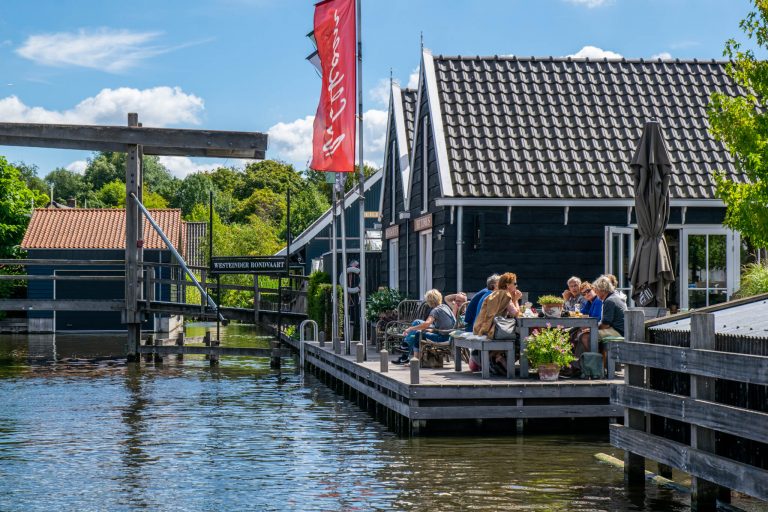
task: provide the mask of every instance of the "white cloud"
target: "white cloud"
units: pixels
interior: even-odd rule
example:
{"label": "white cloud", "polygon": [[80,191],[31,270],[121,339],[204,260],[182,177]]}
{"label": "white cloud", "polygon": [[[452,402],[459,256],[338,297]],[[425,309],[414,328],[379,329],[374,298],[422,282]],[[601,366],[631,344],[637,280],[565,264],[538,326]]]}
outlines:
{"label": "white cloud", "polygon": [[414,89],[418,87],[419,79],[419,67],[418,67],[413,70],[409,76],[408,82],[406,88],[413,89]]}
{"label": "white cloud", "polygon": [[578,58],[601,59],[606,58],[610,60],[621,59],[623,58],[621,54],[593,46],[585,46],[575,54],[567,55],[567,57]]}
{"label": "white cloud", "polygon": [[586,7],[590,9],[610,5],[614,0],[564,0],[567,2],[578,6],[582,6]]}
{"label": "white cloud", "polygon": [[104,89],[95,96],[87,98],[68,110],[50,110],[40,107],[26,105],[15,95],[0,99],[0,118],[8,122],[55,123],[63,124],[97,124],[124,125],[127,121],[127,112],[139,112],[139,121],[146,126],[161,127],[178,124],[200,124],[200,113],[204,108],[204,102],[200,97],[183,92],[179,87],[162,86],[143,90],[132,88]]}
{"label": "white cloud", "polygon": [[670,52],[660,52],[660,53],[652,55],[650,59],[657,60],[655,59],[668,60],[672,60],[673,58]]}
{"label": "white cloud", "polygon": [[373,101],[374,103],[385,106],[388,105],[389,100],[390,96],[390,83],[389,79],[380,79],[376,86],[369,91],[369,96]]}
{"label": "white cloud", "polygon": [[79,174],[83,174],[89,163],[85,160],[77,160],[67,165],[65,168],[70,171]]}
{"label": "white cloud", "polygon": [[77,66],[98,69],[115,73],[124,71],[137,65],[140,61],[171,50],[172,49],[148,45],[161,34],[157,32],[133,32],[126,30],[104,28],[93,31],[82,29],[75,33],[66,32],[32,35],[15,51],[21,56],[42,65],[61,67],[66,66]]}
{"label": "white cloud", "polygon": [[159,162],[175,176],[181,178],[183,178],[189,174],[196,172],[212,171],[225,165],[222,163],[211,163],[201,164],[194,161],[188,157],[181,157],[159,156]]}
{"label": "white cloud", "polygon": [[[268,157],[284,161],[292,164],[298,169],[302,170],[307,167],[312,155],[312,141],[314,116],[310,115],[290,122],[280,122],[268,129],[269,141]],[[377,168],[382,165],[386,135],[387,111],[383,110],[370,109],[364,113],[364,158],[366,163],[370,163]]]}

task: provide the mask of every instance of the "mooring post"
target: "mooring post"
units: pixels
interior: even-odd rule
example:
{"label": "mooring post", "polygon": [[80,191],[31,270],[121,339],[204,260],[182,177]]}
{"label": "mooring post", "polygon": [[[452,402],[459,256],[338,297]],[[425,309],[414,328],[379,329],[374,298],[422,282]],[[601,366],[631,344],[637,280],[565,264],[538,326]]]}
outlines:
{"label": "mooring post", "polygon": [[[637,489],[645,486],[645,461],[642,456],[626,451],[625,456],[625,481],[627,485]],[[645,342],[644,314],[642,311],[628,310],[625,314],[625,335],[627,342]],[[645,387],[645,368],[637,365],[625,365],[625,386]],[[624,425],[635,430],[645,431],[645,420],[644,413],[638,410],[625,408]]]}
{"label": "mooring post", "polygon": [[[183,328],[182,326],[181,332],[178,333],[176,341],[176,345],[180,347],[184,347],[184,337],[185,337]],[[183,353],[179,353],[176,357],[177,361],[183,361]]]}
{"label": "mooring post", "polygon": [[[210,356],[210,365],[213,366],[217,366],[219,363],[220,357],[218,353],[211,353]],[[214,348],[219,347],[221,343],[219,339],[214,339],[216,340],[211,340],[211,347]]]}
{"label": "mooring post", "polygon": [[[145,347],[149,347],[154,345],[154,335],[152,334],[148,334],[146,339],[144,341],[144,345]],[[146,363],[152,362],[153,358],[153,354],[149,352],[145,353],[144,352],[143,358]]]}
{"label": "mooring post", "polygon": [[[161,339],[151,334],[148,337],[148,345],[157,346],[161,346]],[[154,363],[163,363],[163,356],[158,352],[154,350],[152,356]]]}
{"label": "mooring post", "polygon": [[[711,313],[693,313],[691,317],[690,338],[690,348],[701,350],[716,350],[715,341],[715,315]],[[717,507],[717,499],[720,491],[716,484],[692,475],[691,482],[691,509],[699,512],[706,511],[715,511]],[[708,377],[702,377],[690,375],[690,396],[692,400],[698,400],[715,401],[715,379]],[[691,425],[691,448],[714,454],[716,450],[715,431],[702,427]]]}
{"label": "mooring post", "polygon": [[410,361],[410,384],[419,384],[419,373],[420,367],[419,369],[420,364],[418,359],[414,357]]}
{"label": "mooring post", "polygon": [[365,347],[362,342],[358,342],[355,347],[356,361],[357,363],[361,363],[364,362],[365,358]]}
{"label": "mooring post", "polygon": [[324,331],[320,331],[318,334],[318,343],[321,348],[325,347],[325,333]]}
{"label": "mooring post", "polygon": [[387,373],[388,371],[389,360],[388,357],[389,356],[388,351],[384,349],[379,352],[380,360],[380,372],[383,373]]}

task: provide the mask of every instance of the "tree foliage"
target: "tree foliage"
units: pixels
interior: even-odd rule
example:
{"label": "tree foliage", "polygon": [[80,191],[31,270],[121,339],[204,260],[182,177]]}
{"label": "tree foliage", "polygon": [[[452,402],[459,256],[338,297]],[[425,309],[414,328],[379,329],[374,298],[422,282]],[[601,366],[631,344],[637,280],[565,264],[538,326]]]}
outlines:
{"label": "tree foliage", "polygon": [[22,239],[29,221],[32,205],[43,206],[47,200],[47,196],[36,190],[31,190],[25,183],[19,170],[9,164],[4,157],[0,157],[0,258],[10,258],[17,257],[19,253],[18,246]]}
{"label": "tree foliage", "polygon": [[[755,50],[746,48],[734,39],[730,39],[725,46],[724,54],[730,61],[726,66],[727,75],[742,89],[743,94],[739,96],[730,96],[724,92],[713,92],[708,110],[712,134],[725,145],[750,181],[746,183],[737,182],[720,172],[716,177],[717,194],[727,205],[725,225],[739,231],[755,245],[765,247],[768,243],[768,62],[755,56]],[[740,23],[740,28],[760,50],[768,49],[768,0],[754,0],[754,9]]]}
{"label": "tree foliage", "polygon": [[91,188],[84,180],[83,176],[72,171],[63,168],[59,168],[52,171],[45,177],[45,181],[48,186],[53,186],[53,197],[52,199],[60,203],[66,204],[68,199],[75,198],[80,205],[86,197]]}

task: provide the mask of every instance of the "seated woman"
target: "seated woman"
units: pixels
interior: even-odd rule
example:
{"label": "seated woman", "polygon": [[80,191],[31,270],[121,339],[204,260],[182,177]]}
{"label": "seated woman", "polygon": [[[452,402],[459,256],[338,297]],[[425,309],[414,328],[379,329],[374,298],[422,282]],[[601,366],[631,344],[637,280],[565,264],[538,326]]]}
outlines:
{"label": "seated woman", "polygon": [[410,361],[411,357],[419,358],[418,342],[419,338],[419,331],[427,339],[438,342],[444,342],[449,340],[448,334],[437,332],[429,332],[428,329],[435,329],[443,331],[453,329],[456,323],[456,318],[449,306],[443,303],[443,298],[441,293],[437,289],[433,289],[426,292],[424,299],[426,304],[431,308],[426,320],[414,320],[413,324],[403,332],[407,335],[404,340],[408,347],[408,352],[399,358],[393,361],[394,364],[406,364]]}
{"label": "seated woman", "polygon": [[627,309],[626,303],[616,292],[615,288],[610,279],[606,276],[600,276],[593,284],[596,293],[603,303],[601,319],[598,329],[599,339],[612,336],[624,336],[624,313]]}
{"label": "seated woman", "polygon": [[[486,336],[490,339],[494,338],[495,325],[494,320],[496,316],[516,317],[520,315],[519,301],[522,297],[522,293],[517,288],[517,279],[515,273],[505,273],[499,279],[496,290],[489,295],[483,302],[473,329],[473,334]],[[506,353],[502,351],[492,351],[490,355],[493,370],[495,364],[498,370],[493,372],[506,374]],[[469,365],[474,372],[479,368],[478,360]]]}
{"label": "seated woman", "polygon": [[597,318],[601,318],[602,314],[602,302],[593,289],[592,284],[586,280],[580,286],[580,293],[585,301],[580,310],[581,314]]}

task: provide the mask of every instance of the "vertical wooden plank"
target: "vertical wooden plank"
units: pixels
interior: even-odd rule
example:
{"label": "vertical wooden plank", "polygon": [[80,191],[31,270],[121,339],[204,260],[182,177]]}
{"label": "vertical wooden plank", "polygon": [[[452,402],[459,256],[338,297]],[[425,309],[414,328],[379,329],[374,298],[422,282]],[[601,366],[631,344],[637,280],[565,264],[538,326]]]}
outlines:
{"label": "vertical wooden plank", "polygon": [[528,364],[528,360],[527,356],[525,352],[527,348],[527,338],[529,335],[529,327],[520,327],[520,378],[523,379],[528,378],[529,374]]}
{"label": "vertical wooden plank", "polygon": [[387,350],[382,350],[379,352],[380,360],[380,372],[382,373],[386,373],[388,372],[388,368],[389,362],[388,357],[389,355]]}
{"label": "vertical wooden plank", "polygon": [[[711,313],[692,313],[691,320],[690,349],[715,350],[715,316]],[[691,509],[698,511],[715,511],[717,508],[718,486],[713,483],[697,477],[692,477],[691,492]],[[704,377],[690,376],[690,398],[711,401],[715,401],[715,379]],[[691,447],[697,449],[715,454],[715,431],[691,425]]]}
{"label": "vertical wooden plank", "polygon": [[260,294],[258,276],[259,275],[255,274],[253,276],[254,302],[254,320],[257,325],[260,321]]}
{"label": "vertical wooden plank", "polygon": [[[643,457],[630,452],[625,452],[625,480],[627,485],[638,488],[645,486],[645,462]],[[642,311],[627,310],[625,314],[625,336],[626,342],[645,342],[644,315]],[[645,368],[637,365],[625,365],[625,386],[645,387]],[[630,428],[645,431],[645,418],[642,411],[625,408],[624,424]]]}
{"label": "vertical wooden plank", "polygon": [[[137,302],[140,296],[139,284],[138,225],[139,227],[138,207],[130,194],[138,195],[141,180],[139,146],[135,145],[127,145],[125,177],[126,187],[126,206],[125,213],[126,217],[125,260],[125,308],[124,321],[127,327],[127,356],[129,361],[135,360],[140,342],[141,328],[141,321]],[[128,127],[138,127],[138,115],[134,113],[128,113]]]}
{"label": "vertical wooden plank", "polygon": [[410,384],[419,384],[420,377],[419,373],[420,369],[420,364],[418,359],[414,357],[410,361]]}

